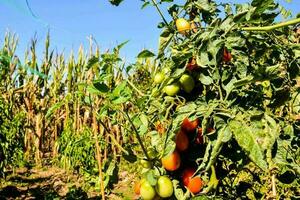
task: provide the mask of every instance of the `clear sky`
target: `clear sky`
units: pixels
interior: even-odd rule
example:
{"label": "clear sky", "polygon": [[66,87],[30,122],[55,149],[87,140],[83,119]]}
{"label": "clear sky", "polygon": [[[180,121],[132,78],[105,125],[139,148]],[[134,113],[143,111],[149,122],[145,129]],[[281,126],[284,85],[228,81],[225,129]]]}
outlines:
{"label": "clear sky", "polygon": [[[154,7],[149,6],[141,11],[141,2],[138,0],[125,0],[118,8],[109,4],[108,0],[47,0],[28,0],[30,6],[34,13],[40,19],[37,20],[29,14],[25,0],[0,0],[0,45],[2,45],[5,32],[9,30],[19,35],[19,45],[17,54],[22,58],[31,38],[36,34],[38,41],[38,53],[42,54],[45,37],[48,30],[47,24],[50,26],[51,48],[57,49],[59,52],[64,51],[68,56],[71,49],[77,50],[81,43],[88,44],[87,36],[93,35],[100,47],[100,50],[104,51],[109,48],[113,48],[117,44],[129,40],[129,42],[122,51],[121,56],[132,63],[137,54],[144,48],[150,49],[156,52],[160,30],[156,26],[161,20]],[[285,3],[283,4],[295,14],[300,12],[300,0],[293,0],[290,4]],[[236,3],[247,2],[247,0],[231,0],[233,1],[224,0],[227,2]],[[183,2],[185,0],[173,0],[177,3]],[[284,2],[284,0],[279,1]]]}

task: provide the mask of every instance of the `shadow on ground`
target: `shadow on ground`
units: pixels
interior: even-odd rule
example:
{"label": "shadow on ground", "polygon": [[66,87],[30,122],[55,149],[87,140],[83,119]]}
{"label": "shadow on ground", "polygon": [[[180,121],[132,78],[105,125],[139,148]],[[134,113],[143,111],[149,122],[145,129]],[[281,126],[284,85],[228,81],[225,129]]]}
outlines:
{"label": "shadow on ground", "polygon": [[52,171],[45,173],[36,172],[24,173],[17,173],[7,178],[4,183],[0,183],[0,200],[8,200],[21,199],[27,200],[36,199],[40,200],[45,199],[45,200],[60,199],[65,199],[69,200],[74,199],[100,199],[100,197],[95,196],[91,198],[88,198],[88,194],[80,187],[75,185],[70,185],[67,175],[62,173],[58,171]]}
{"label": "shadow on ground", "polygon": [[32,188],[24,189],[20,189],[15,186],[7,186],[4,188],[0,190],[0,200],[4,199],[6,200],[21,199],[39,199],[37,200],[43,199],[47,200],[58,199],[64,199],[68,200],[79,199],[85,199],[94,200],[101,199],[100,197],[96,197],[88,198],[88,197],[87,193],[80,188],[77,188],[70,191],[64,196],[60,196],[52,187],[48,185],[48,186]]}

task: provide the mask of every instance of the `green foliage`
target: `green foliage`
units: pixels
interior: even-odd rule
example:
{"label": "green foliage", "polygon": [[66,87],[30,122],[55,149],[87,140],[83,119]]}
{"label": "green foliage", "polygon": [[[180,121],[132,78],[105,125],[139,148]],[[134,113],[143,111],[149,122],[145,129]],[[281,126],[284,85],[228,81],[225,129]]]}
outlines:
{"label": "green foliage", "polygon": [[[299,88],[300,62],[297,49],[299,45],[295,43],[295,32],[284,23],[267,29],[257,29],[257,26],[271,26],[279,14],[288,15],[274,0],[262,1],[255,0],[249,3],[232,5],[228,4],[218,4],[213,1],[187,1],[180,9],[175,5],[170,7],[169,12],[174,19],[187,15],[196,23],[196,28],[184,34],[174,31],[175,22],[171,22],[162,26],[156,71],[165,73],[165,79],[161,84],[153,85],[148,83],[148,87],[141,87],[145,95],[140,100],[139,113],[135,114],[133,118],[139,135],[143,137],[143,142],[147,148],[152,148],[156,153],[154,157],[150,159],[157,168],[145,169],[142,173],[153,186],[159,174],[167,174],[173,178],[176,199],[188,199],[190,195],[176,180],[180,179],[181,169],[174,173],[169,173],[162,168],[159,159],[176,149],[174,140],[184,118],[195,119],[200,119],[204,143],[198,144],[194,143],[197,133],[189,133],[190,147],[186,152],[181,153],[183,166],[197,166],[197,175],[201,176],[206,185],[201,196],[194,198],[199,199],[209,198],[214,196],[231,199],[240,197],[253,199],[262,198],[271,198],[277,193],[282,198],[291,198],[293,192],[299,194],[299,158],[299,128],[298,107],[299,101],[298,92]],[[196,82],[194,89],[190,95],[182,91],[175,97],[164,96],[163,88],[167,85],[177,82],[184,73],[190,74]],[[164,134],[160,136],[156,123],[161,123],[165,130]],[[193,58],[198,68],[192,70],[187,67]],[[145,50],[138,55],[143,58],[151,55]],[[224,52],[230,53],[230,59],[225,61]],[[291,174],[290,180],[285,180],[287,174]],[[216,174],[212,172],[212,167],[216,167]],[[149,0],[144,2],[144,6],[150,4]]]}
{"label": "green foliage", "polygon": [[24,163],[24,139],[25,135],[23,125],[25,121],[25,117],[24,113],[19,113],[15,114],[7,102],[5,102],[3,98],[0,97],[0,176],[4,176],[6,168],[22,166]]}

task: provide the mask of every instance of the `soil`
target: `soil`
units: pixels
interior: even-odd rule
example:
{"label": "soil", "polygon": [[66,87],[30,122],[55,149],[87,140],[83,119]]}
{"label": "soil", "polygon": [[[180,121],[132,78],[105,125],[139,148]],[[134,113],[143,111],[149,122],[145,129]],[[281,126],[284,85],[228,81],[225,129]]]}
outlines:
{"label": "soil", "polygon": [[[84,185],[84,181],[83,177],[68,172],[62,169],[54,167],[50,167],[46,168],[32,168],[34,169],[21,168],[11,172],[5,179],[0,180],[0,200],[16,200],[20,199],[24,200],[41,199],[57,199],[102,199],[99,192],[93,191],[87,191],[83,189]],[[127,200],[138,199],[134,195],[131,189],[133,184],[134,176],[127,172],[121,172],[119,175],[119,179],[118,184],[114,185],[114,188],[105,199],[111,199],[116,200],[123,199]]]}

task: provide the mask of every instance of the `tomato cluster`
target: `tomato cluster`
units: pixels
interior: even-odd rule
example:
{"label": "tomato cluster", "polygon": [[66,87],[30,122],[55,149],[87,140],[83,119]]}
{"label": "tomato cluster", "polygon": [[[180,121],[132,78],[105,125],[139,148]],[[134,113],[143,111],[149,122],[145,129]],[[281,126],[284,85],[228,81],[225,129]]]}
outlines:
{"label": "tomato cluster", "polygon": [[[192,94],[194,89],[196,85],[197,76],[200,74],[197,71],[201,70],[197,63],[197,60],[195,56],[192,56],[187,62],[185,67],[186,71],[179,79],[175,80],[170,80],[166,86],[164,86],[163,91],[167,96],[176,96],[181,90],[188,94]],[[191,31],[196,31],[197,27],[194,22],[190,22],[184,19],[184,18],[180,18],[176,20],[176,25],[178,32],[184,35],[186,35]],[[224,64],[227,64],[231,62],[232,58],[231,52],[225,47],[224,46],[223,54],[221,59]],[[156,84],[160,84],[165,80],[166,76],[166,74],[169,70],[168,71],[167,69],[162,72],[157,73],[154,77],[154,83]]]}
{"label": "tomato cluster", "polygon": [[[196,163],[196,158],[202,157],[205,148],[204,146],[203,131],[200,125],[200,119],[196,118],[192,120],[186,117],[182,121],[179,129],[175,135],[174,141],[176,145],[176,148],[173,152],[166,156],[162,157],[160,161],[162,166],[165,170],[166,175],[158,177],[156,185],[151,184],[144,178],[139,181],[135,187],[135,193],[139,195],[144,199],[153,199],[158,196],[164,198],[169,197],[173,195],[173,187],[171,179],[179,180],[181,186],[186,188],[192,194],[198,194],[202,189],[204,185],[204,182],[197,171],[197,167],[200,163]],[[175,78],[174,79],[167,77],[171,69],[164,69],[156,74],[155,75],[153,80],[154,84],[160,85],[165,95],[172,97],[178,95],[179,91],[185,96],[191,96],[195,93],[196,89],[200,83],[198,84],[197,80],[201,70],[197,63],[197,58],[193,56],[187,62],[183,73]],[[192,22],[190,22],[180,17],[175,23],[178,31],[180,34],[187,35],[191,31],[197,31],[197,26]],[[228,49],[224,48],[222,60],[224,64],[231,62],[232,56]],[[161,122],[157,122],[155,125],[156,130],[161,136],[166,133],[166,129]],[[142,165],[147,168],[151,168],[148,161]],[[214,130],[210,128],[205,132],[211,132]],[[196,157],[193,152],[198,152]]]}
{"label": "tomato cluster", "polygon": [[[190,74],[186,73],[185,72],[177,81],[173,81],[173,82],[165,86],[163,90],[166,95],[171,96],[175,96],[179,93],[181,89],[185,92],[187,93],[191,93],[193,90],[195,86],[195,82],[193,78]],[[164,73],[160,72],[154,76],[154,82],[155,84],[159,84],[163,82],[165,78],[165,77]]]}
{"label": "tomato cluster", "polygon": [[185,163],[182,163],[181,154],[185,156],[184,160],[188,159],[189,155],[188,150],[190,146],[195,145],[199,145],[203,144],[203,139],[202,130],[199,126],[201,121],[198,119],[191,121],[186,117],[182,122],[180,129],[175,137],[176,149],[174,152],[169,155],[164,157],[161,159],[162,165],[167,171],[172,172],[177,172],[181,178],[181,182],[191,193],[196,194],[200,192],[204,184],[200,176],[196,176],[196,169],[191,164],[190,166]]}
{"label": "tomato cluster", "polygon": [[167,198],[172,196],[173,194],[173,185],[171,179],[166,176],[160,176],[157,181],[156,185],[154,186],[153,186],[144,178],[136,182],[134,186],[134,190],[135,194],[140,195],[142,199],[147,200],[151,200],[155,198]]}
{"label": "tomato cluster", "polygon": [[[134,192],[138,195],[143,199],[155,199],[156,197],[160,197],[164,198],[169,197],[173,195],[173,187],[171,179],[180,180],[181,185],[191,192],[191,193],[196,194],[200,192],[204,186],[204,182],[201,177],[197,174],[196,169],[196,165],[188,161],[190,156],[190,152],[195,150],[192,148],[197,148],[202,149],[203,141],[202,128],[200,128],[200,120],[197,118],[193,120],[186,118],[181,122],[180,128],[175,136],[176,149],[173,152],[166,156],[162,157],[160,161],[162,166],[166,171],[167,175],[165,175],[158,177],[156,185],[152,185],[144,178],[143,178],[137,182],[134,187]],[[166,134],[165,129],[159,121],[156,125],[156,128],[160,135]],[[141,163],[143,167],[148,169],[152,168],[151,162],[146,160],[142,160]],[[210,132],[214,129],[209,129],[208,132]]]}

